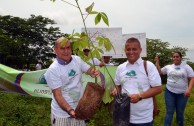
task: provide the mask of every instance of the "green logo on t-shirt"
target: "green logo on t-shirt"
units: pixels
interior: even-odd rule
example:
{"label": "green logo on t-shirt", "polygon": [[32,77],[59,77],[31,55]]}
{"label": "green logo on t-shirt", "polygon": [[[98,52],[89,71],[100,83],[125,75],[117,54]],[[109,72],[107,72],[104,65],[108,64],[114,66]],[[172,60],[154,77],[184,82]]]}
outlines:
{"label": "green logo on t-shirt", "polygon": [[74,76],[76,72],[75,70],[71,69],[71,70],[68,74],[69,78],[71,76]]}
{"label": "green logo on t-shirt", "polygon": [[130,71],[125,74],[128,76],[136,76],[137,75],[135,71],[133,70]]}

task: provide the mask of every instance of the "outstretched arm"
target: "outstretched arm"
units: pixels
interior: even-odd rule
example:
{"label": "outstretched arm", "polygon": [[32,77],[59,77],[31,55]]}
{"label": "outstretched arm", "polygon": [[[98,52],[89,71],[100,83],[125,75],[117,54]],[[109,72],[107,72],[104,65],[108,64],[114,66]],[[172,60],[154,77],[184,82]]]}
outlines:
{"label": "outstretched arm", "polygon": [[155,65],[160,75],[162,75],[163,74],[161,70],[161,68],[159,64],[159,60],[158,56],[155,56],[154,62],[155,60]]}

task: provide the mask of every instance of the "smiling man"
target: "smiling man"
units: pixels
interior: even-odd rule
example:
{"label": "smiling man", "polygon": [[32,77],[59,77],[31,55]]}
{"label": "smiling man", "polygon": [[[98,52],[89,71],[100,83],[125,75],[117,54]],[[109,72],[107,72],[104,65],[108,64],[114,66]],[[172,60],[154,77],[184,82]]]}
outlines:
{"label": "smiling man", "polygon": [[84,126],[86,125],[84,120],[79,120],[75,119],[76,115],[75,111],[74,110],[76,107],[82,94],[82,88],[81,81],[82,73],[85,72],[91,76],[93,77],[98,76],[99,76],[99,72],[100,73],[98,69],[93,70],[95,69],[92,68],[79,57],[74,55],[72,55],[71,45],[70,41],[65,38],[61,37],[56,41],[54,46],[54,50],[57,56],[56,60],[52,63],[46,72],[45,75],[46,80],[49,87],[52,91],[51,113],[51,125],[54,126]]}
{"label": "smiling man", "polygon": [[[135,38],[130,38],[126,41],[125,46],[125,52],[127,57],[127,61],[124,63],[118,66],[115,77],[115,84],[119,86],[121,86],[120,91],[123,93],[127,93],[130,98],[130,107],[131,105],[130,114],[130,126],[152,126],[153,124],[153,101],[152,97],[162,92],[161,81],[160,75],[159,74],[154,64],[146,60],[148,76],[147,75],[144,66],[144,62],[141,58],[140,55],[142,51],[142,49],[139,40]],[[116,89],[113,89],[112,94],[115,95],[118,93]]]}

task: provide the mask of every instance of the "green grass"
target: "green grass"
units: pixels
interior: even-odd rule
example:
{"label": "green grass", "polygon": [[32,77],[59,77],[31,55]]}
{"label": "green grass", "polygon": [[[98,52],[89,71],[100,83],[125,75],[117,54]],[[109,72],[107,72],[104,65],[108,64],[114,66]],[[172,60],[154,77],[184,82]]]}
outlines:
{"label": "green grass", "polygon": [[[50,105],[51,99],[45,98],[41,98],[25,96],[20,95],[16,94],[0,93],[0,126],[50,126]],[[112,124],[112,120],[111,113],[109,113],[108,109],[110,109],[110,105],[108,105],[102,104],[100,108],[97,111],[95,115],[91,118],[90,123],[86,126],[111,126]],[[188,101],[185,112],[185,126],[194,126],[194,89],[193,92],[191,96]],[[155,118],[154,122],[154,126],[162,126],[163,124],[165,113],[164,95],[164,91],[159,95],[157,97],[157,102],[160,109],[160,115]],[[176,122],[175,118],[174,118],[172,126],[176,126]]]}
{"label": "green grass", "polygon": [[43,98],[30,97],[16,94],[0,93],[0,126],[49,126],[50,124],[50,105],[51,99]]}

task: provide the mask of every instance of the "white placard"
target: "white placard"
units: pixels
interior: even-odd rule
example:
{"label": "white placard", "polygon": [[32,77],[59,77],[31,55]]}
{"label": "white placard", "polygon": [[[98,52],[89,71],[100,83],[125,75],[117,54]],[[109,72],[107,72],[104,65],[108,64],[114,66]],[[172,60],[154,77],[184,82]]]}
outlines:
{"label": "white placard", "polygon": [[[91,40],[95,46],[98,46],[98,44],[96,40],[95,41],[96,37],[105,37],[109,38],[109,39],[114,47],[116,54],[113,49],[110,51],[108,53],[104,47],[100,48],[103,49],[104,53],[102,56],[112,56],[112,58],[126,58],[126,56],[124,50],[124,46],[127,39],[131,37],[135,37],[135,38],[139,39],[140,42],[142,47],[142,51],[141,56],[143,57],[147,56],[146,49],[146,34],[144,33],[125,34],[123,36],[122,32],[122,28],[87,28],[87,31],[89,35]],[[83,27],[81,30],[83,32],[85,31]]]}

